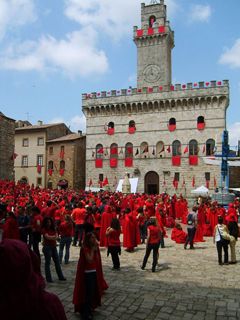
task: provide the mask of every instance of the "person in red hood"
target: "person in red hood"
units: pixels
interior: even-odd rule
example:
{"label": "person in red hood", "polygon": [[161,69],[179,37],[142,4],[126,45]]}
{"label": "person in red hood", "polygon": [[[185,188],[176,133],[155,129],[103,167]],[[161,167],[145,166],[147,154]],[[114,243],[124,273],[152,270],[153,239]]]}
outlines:
{"label": "person in red hood", "polygon": [[73,296],[73,301],[75,312],[80,312],[84,320],[88,320],[92,319],[92,312],[96,307],[101,305],[101,297],[103,293],[108,287],[106,281],[104,280],[102,268],[101,257],[99,247],[95,235],[92,231],[85,234],[82,246],[80,252],[80,257],[78,263]]}
{"label": "person in red hood", "polygon": [[103,247],[107,247],[108,245],[107,241],[106,232],[107,228],[110,227],[111,223],[113,218],[116,218],[116,213],[113,213],[112,210],[111,206],[107,205],[106,207],[105,205],[104,211],[102,214],[101,222],[100,237],[100,246]]}
{"label": "person in red hood", "polygon": [[29,319],[40,320],[44,319],[59,320],[67,320],[63,306],[59,299],[55,294],[45,291],[45,283],[40,271],[40,260],[28,247],[24,242],[18,240],[4,239],[0,244],[0,298],[0,311],[1,319],[10,320]]}

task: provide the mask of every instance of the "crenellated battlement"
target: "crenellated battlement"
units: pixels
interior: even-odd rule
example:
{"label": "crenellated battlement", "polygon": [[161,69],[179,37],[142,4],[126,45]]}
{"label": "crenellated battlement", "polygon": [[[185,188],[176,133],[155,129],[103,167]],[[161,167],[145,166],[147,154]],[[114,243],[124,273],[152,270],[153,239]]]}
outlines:
{"label": "crenellated battlement", "polygon": [[82,100],[109,98],[121,96],[145,95],[149,95],[157,93],[163,93],[161,94],[167,93],[169,96],[169,92],[185,92],[193,91],[196,93],[197,90],[226,87],[229,88],[229,81],[227,80],[219,81],[213,80],[209,82],[200,81],[200,82],[181,84],[177,84],[169,86],[158,86],[139,88],[133,88],[114,90],[97,92],[87,93],[82,94]]}

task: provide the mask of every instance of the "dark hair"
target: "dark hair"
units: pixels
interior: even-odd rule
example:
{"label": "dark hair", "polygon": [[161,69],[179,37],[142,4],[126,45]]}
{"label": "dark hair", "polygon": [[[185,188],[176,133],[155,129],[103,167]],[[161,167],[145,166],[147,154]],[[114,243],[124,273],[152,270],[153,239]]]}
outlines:
{"label": "dark hair", "polygon": [[218,216],[218,223],[221,224],[223,223],[223,217],[222,216]]}
{"label": "dark hair", "polygon": [[40,214],[40,209],[36,206],[35,206],[31,208],[31,211],[35,213]]}
{"label": "dark hair", "polygon": [[90,248],[94,246],[93,245],[90,240],[92,237],[93,236],[96,238],[95,234],[92,232],[88,232],[87,234],[86,232],[83,242],[83,246]]}
{"label": "dark hair", "polygon": [[143,207],[139,207],[137,210],[138,213],[143,213]]}
{"label": "dark hair", "polygon": [[[45,229],[49,229],[53,231],[55,231],[55,227],[53,219],[50,217],[45,217],[43,220],[42,224],[42,228]],[[51,225],[49,226],[47,225],[48,223],[49,220],[51,223]]]}
{"label": "dark hair", "polygon": [[111,222],[111,228],[115,230],[120,230],[121,229],[119,220],[117,218],[113,218]]}

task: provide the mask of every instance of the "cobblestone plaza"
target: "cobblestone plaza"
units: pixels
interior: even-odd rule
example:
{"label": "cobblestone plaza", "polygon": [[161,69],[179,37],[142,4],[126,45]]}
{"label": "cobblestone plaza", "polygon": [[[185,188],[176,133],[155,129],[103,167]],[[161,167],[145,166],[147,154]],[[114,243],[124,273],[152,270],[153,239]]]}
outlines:
{"label": "cobblestone plaza", "polygon": [[[216,249],[211,238],[205,238],[206,242],[196,244],[196,250],[184,250],[182,245],[176,244],[170,238],[170,232],[165,240],[166,248],[160,250],[159,266],[155,274],[151,272],[151,258],[148,263],[145,272],[140,269],[145,250],[145,245],[140,245],[133,254],[122,250],[120,271],[111,271],[112,264],[111,258],[107,256],[107,249],[101,249],[101,253],[105,279],[107,280],[109,287],[102,299],[102,306],[96,310],[94,316],[95,320],[140,319],[151,320],[155,319],[186,320],[229,320],[240,319],[240,298],[239,294],[240,286],[239,280],[240,272],[238,264],[234,265],[218,266]],[[67,278],[67,283],[56,282],[48,286],[48,290],[57,294],[63,303],[69,320],[79,319],[79,315],[73,313],[72,297],[77,263],[80,248],[72,247],[71,252],[71,264],[62,267]]]}

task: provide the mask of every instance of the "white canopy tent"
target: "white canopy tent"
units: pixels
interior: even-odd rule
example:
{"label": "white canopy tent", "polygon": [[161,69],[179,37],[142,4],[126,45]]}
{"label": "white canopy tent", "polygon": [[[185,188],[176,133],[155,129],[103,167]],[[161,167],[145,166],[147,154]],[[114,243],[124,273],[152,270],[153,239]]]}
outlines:
{"label": "white canopy tent", "polygon": [[203,196],[207,197],[209,194],[209,189],[202,185],[203,186],[201,186],[196,189],[191,191],[191,194],[193,194],[197,196]]}

